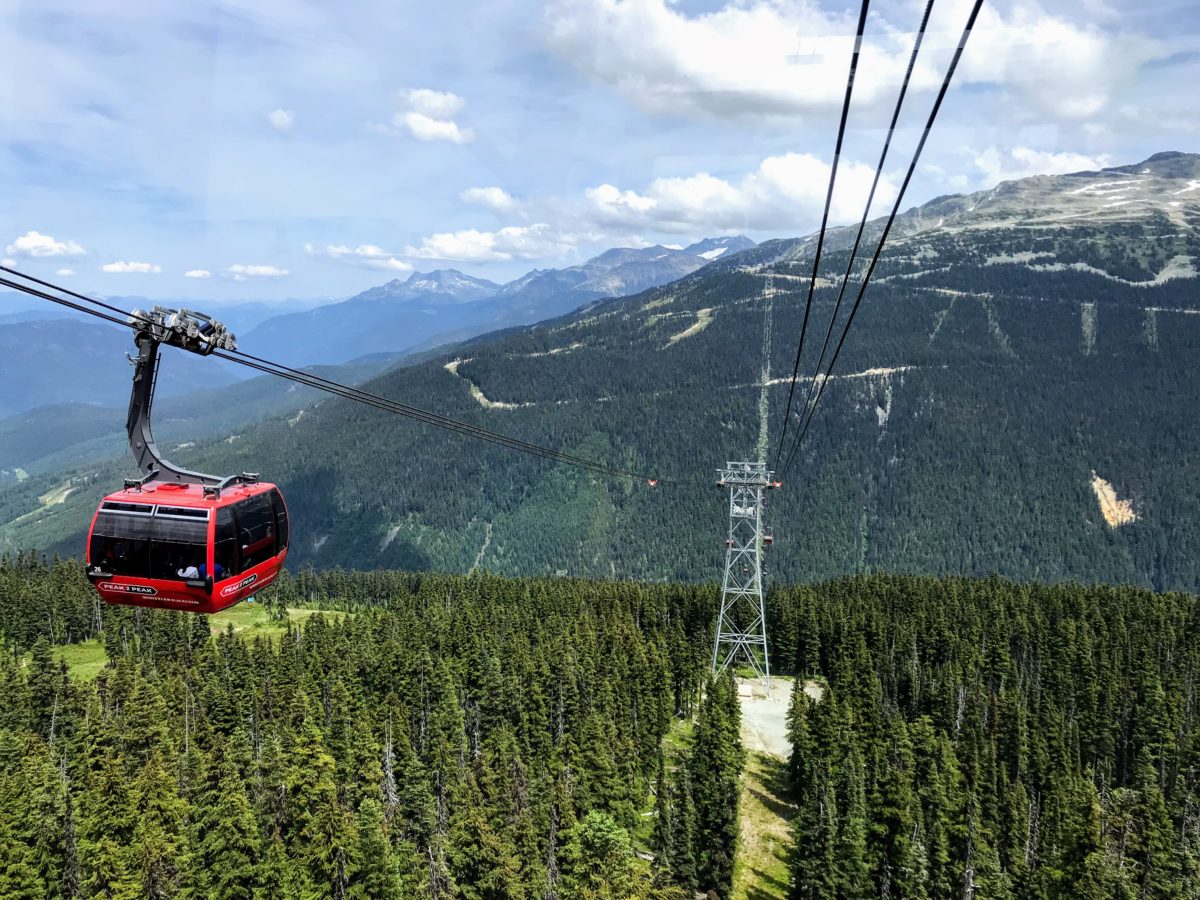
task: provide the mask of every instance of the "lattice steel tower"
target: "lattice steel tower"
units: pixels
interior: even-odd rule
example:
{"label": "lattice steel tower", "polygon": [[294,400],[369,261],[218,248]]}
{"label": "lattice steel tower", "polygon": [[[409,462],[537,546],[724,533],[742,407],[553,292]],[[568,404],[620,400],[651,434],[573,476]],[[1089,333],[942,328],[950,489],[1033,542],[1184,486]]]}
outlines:
{"label": "lattice steel tower", "polygon": [[720,472],[719,486],[730,488],[730,521],[726,547],[726,561],[721,601],[713,652],[713,672],[718,673],[742,659],[750,666],[769,694],[770,678],[766,633],[765,606],[762,566],[764,546],[772,543],[772,538],[763,528],[764,491],[780,486],[762,462],[728,462]]}

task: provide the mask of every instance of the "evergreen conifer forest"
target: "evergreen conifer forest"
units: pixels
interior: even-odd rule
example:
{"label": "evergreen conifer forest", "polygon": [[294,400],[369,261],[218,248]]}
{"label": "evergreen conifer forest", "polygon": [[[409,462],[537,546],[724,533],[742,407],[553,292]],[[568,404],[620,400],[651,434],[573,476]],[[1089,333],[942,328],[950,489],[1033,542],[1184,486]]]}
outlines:
{"label": "evergreen conifer forest", "polygon": [[[99,607],[76,565],[23,556],[0,565],[0,897],[589,897],[602,898],[729,897],[738,854],[739,708],[732,680],[710,681],[707,670],[716,591],[712,586],[342,571],[288,575],[267,598],[279,635],[246,640],[232,629],[213,636],[202,616]],[[1200,608],[1191,596],[1130,588],[1022,585],[998,579],[861,576],[771,592],[768,601],[774,665],[819,690],[815,701],[799,688],[792,700],[787,788],[795,805],[788,891],[791,897],[1200,898],[1200,738],[1195,701],[1200,675]],[[93,680],[68,673],[56,646],[99,638],[108,662]],[[299,606],[325,610],[292,624],[286,610]]]}

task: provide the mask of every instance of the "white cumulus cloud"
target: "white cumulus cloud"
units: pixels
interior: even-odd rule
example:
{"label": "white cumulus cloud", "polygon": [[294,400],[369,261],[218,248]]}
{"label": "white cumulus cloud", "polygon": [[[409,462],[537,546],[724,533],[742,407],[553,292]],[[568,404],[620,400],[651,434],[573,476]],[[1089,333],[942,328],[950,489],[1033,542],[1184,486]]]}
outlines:
{"label": "white cumulus cloud", "polygon": [[43,258],[48,257],[80,256],[85,255],[86,251],[81,245],[74,241],[59,241],[49,235],[42,234],[36,231],[30,231],[16,239],[6,247],[6,254],[13,257]]}
{"label": "white cumulus cloud", "polygon": [[459,197],[464,203],[483,206],[498,212],[511,212],[520,205],[508,192],[497,186],[473,187],[460,192]]}
{"label": "white cumulus cloud", "polygon": [[255,265],[235,264],[228,267],[227,271],[235,281],[244,281],[250,278],[276,278],[288,276],[289,270],[270,265]]}
{"label": "white cumulus cloud", "polygon": [[267,120],[271,127],[282,132],[290,131],[294,124],[294,115],[292,111],[283,109],[275,109],[267,114]]}
{"label": "white cumulus cloud", "polygon": [[451,92],[444,92],[423,88],[421,89],[407,89],[400,92],[401,101],[410,109],[435,119],[451,119],[460,111],[465,104],[465,100],[460,96]]}
{"label": "white cumulus cloud", "polygon": [[406,132],[421,141],[446,141],[457,144],[469,143],[475,138],[472,128],[461,126],[454,120],[465,104],[464,98],[451,92],[438,91],[426,88],[410,88],[398,92],[398,98],[402,108],[393,115],[390,125],[371,122],[366,125],[370,131],[388,136]]}
{"label": "white cumulus cloud", "polygon": [[413,136],[424,141],[434,141],[443,140],[458,144],[470,143],[474,138],[474,134],[471,128],[460,128],[455,121],[434,119],[422,113],[416,112],[403,113],[402,121],[404,125]]}
{"label": "white cumulus cloud", "polygon": [[209,270],[201,269],[192,269],[194,270],[189,270],[184,273],[184,278],[195,279],[203,279],[211,277],[211,273]]}
{"label": "white cumulus cloud", "polygon": [[1073,152],[1047,152],[1019,146],[1005,149],[990,147],[980,151],[967,150],[973,157],[974,166],[982,173],[983,181],[989,186],[1004,181],[1039,175],[1057,175],[1085,171],[1095,171],[1111,165],[1111,157],[1103,154],[1095,157]]}
{"label": "white cumulus cloud", "polygon": [[100,269],[104,272],[118,274],[159,274],[162,270],[159,265],[146,262],[124,261],[117,261],[101,265]]}
{"label": "white cumulus cloud", "polygon": [[75,275],[76,273],[74,269],[64,267],[56,270],[56,276],[69,277]]}
{"label": "white cumulus cloud", "polygon": [[361,244],[355,247],[346,245],[328,244],[323,247],[317,247],[310,243],[304,245],[308,255],[324,257],[371,269],[401,272],[409,272],[414,268],[411,264],[398,258],[397,255],[371,244]]}
{"label": "white cumulus cloud", "polygon": [[[689,233],[698,230],[783,230],[798,233],[812,226],[823,208],[829,175],[829,164],[810,154],[791,153],[765,158],[756,169],[732,181],[703,172],[681,177],[660,177],[639,191],[603,184],[585,191],[590,219],[602,226],[623,229],[654,228],[670,232]],[[843,160],[839,166],[831,213],[832,222],[851,222],[861,216],[875,170],[865,163]],[[897,187],[884,175],[876,192],[877,209],[894,199]]]}
{"label": "white cumulus cloud", "polygon": [[[585,74],[620,91],[643,108],[656,113],[727,118],[780,117],[836,109],[841,102],[854,33],[854,20],[849,12],[827,10],[808,0],[740,0],[706,12],[690,13],[670,0],[552,0],[547,19],[550,47]],[[1084,20],[1049,13],[1035,0],[984,5],[956,80],[994,86],[1020,97],[1023,104],[1067,118],[1087,118],[1105,106],[1117,87],[1131,80],[1141,63],[1167,50],[1138,36],[1107,32]],[[855,98],[868,103],[893,97],[911,51],[917,6],[903,3],[875,16],[864,44],[855,85]],[[931,90],[941,81],[941,65],[967,19],[967,0],[948,0],[935,8],[913,79],[916,90]]]}
{"label": "white cumulus cloud", "polygon": [[5,258],[0,260],[0,265],[11,267],[15,267],[17,264],[17,260],[9,258]]}
{"label": "white cumulus cloud", "polygon": [[577,239],[574,235],[562,232],[543,222],[527,226],[509,226],[493,231],[471,229],[433,234],[422,239],[421,244],[406,248],[405,255],[416,258],[441,259],[475,263],[535,259],[562,256],[575,247]]}

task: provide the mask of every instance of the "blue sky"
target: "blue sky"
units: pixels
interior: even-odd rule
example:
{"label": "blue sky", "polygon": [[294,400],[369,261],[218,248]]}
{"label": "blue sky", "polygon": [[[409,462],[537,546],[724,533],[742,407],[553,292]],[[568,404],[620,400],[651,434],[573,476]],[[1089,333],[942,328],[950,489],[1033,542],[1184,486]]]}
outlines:
{"label": "blue sky", "polygon": [[[749,0],[668,3],[664,0],[576,0],[415,3],[351,0],[341,2],[165,3],[11,0],[0,13],[0,252],[24,270],[102,294],[207,299],[343,296],[414,270],[449,267],[504,281],[532,268],[569,265],[613,245],[683,244],[707,235],[742,232],[756,239],[809,233],[818,225],[858,4]],[[1200,150],[1194,91],[1200,79],[1200,11],[1182,1],[998,0],[986,4],[908,200],[990,186],[999,179],[1139,161],[1159,149]],[[850,222],[859,213],[923,2],[873,2],[833,219]],[[886,210],[968,10],[967,0],[936,0],[926,47],[876,210]]]}

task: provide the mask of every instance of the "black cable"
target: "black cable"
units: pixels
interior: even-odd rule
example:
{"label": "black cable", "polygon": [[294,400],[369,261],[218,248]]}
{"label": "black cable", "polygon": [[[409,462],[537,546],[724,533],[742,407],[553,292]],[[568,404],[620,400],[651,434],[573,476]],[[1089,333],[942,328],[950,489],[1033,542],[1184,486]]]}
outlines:
{"label": "black cable", "polygon": [[[335,389],[349,391],[360,397],[393,405],[399,413],[437,425],[441,424],[465,434],[482,437],[501,438],[510,443],[513,447],[539,453],[547,451],[557,454],[557,458],[591,466],[600,465],[607,471],[619,471],[585,458],[547,448],[476,425],[458,420],[367,392],[359,388],[344,385],[316,374],[277,363],[240,351],[234,351],[237,358],[221,352],[215,353],[221,358],[287,378],[294,376],[321,383],[310,385],[318,389],[323,389],[322,384]],[[643,477],[634,473],[623,472],[630,477]],[[272,367],[266,370],[263,366]]]}
{"label": "black cable", "polygon": [[[286,378],[293,375],[289,380],[307,379],[306,384],[318,390],[327,390],[318,381],[347,399],[360,399],[364,402],[393,404],[393,411],[434,425],[538,455],[553,454],[554,459],[633,478],[647,477],[640,474],[612,468],[585,458],[547,448],[478,426],[395,401],[306,372],[261,358],[241,351],[233,351],[239,356],[259,364],[255,365],[224,353],[215,354],[228,361],[243,365]],[[99,317],[124,327],[132,327],[127,319],[139,319],[150,324],[152,320],[144,316],[137,316],[109,304],[0,265],[3,270],[126,316],[125,321],[96,313],[77,304],[36,291],[27,290],[21,285],[0,278],[0,283]],[[674,483],[663,480],[647,478],[658,483]]]}
{"label": "black cable", "polygon": [[[86,314],[96,316],[123,327],[131,327],[128,321],[104,314],[75,303],[59,298],[0,277],[0,284],[21,292],[42,298]],[[0,270],[13,273],[21,277],[26,277],[20,273],[6,267],[0,266]]]}
{"label": "black cable", "polygon": [[935,0],[928,0],[916,36],[877,167],[835,304],[814,372],[814,376],[808,387],[800,416],[802,421],[806,418],[828,347],[857,255],[873,201],[894,134]]}
{"label": "black cable", "polygon": [[779,443],[775,455],[777,463],[782,452],[788,428],[796,380],[798,375],[803,347],[809,319],[817,274],[822,251],[839,161],[847,123],[853,88],[863,38],[870,0],[863,0],[851,60],[827,192],[814,260],[801,331],[783,421]]}
{"label": "black cable", "polygon": [[[128,318],[136,318],[149,324],[153,324],[152,320],[143,316],[135,316],[116,306],[58,285],[6,266],[0,265],[0,270],[58,292],[78,299],[126,317],[126,320],[119,323],[124,326],[129,326]],[[83,309],[73,304],[62,303],[84,312],[92,312],[87,309]],[[3,282],[18,290],[25,290],[22,286],[16,285],[9,282]],[[43,294],[36,295],[57,302],[61,301]]]}
{"label": "black cable", "polygon": [[812,421],[834,367],[839,356],[897,215],[923,149],[941,106],[984,0],[976,0],[952,58],[890,214],[858,292],[846,323],[810,410],[789,456],[783,471],[785,476],[790,468]]}
{"label": "black cable", "polygon": [[[515,450],[610,476],[645,480],[654,484],[676,484],[680,482],[611,467],[598,462],[519,439],[475,425],[395,401],[312,374],[248,354],[216,352],[221,359],[296,382],[343,398],[360,402],[428,424]],[[0,284],[124,327],[136,327],[129,320],[134,317],[150,322],[144,317],[135,317],[120,308],[1,265],[1,270],[115,312],[125,318],[118,318],[2,277]]]}
{"label": "black cable", "polygon": [[300,370],[285,371],[217,350],[214,355],[231,362],[286,379],[337,396],[363,403],[384,411],[392,412],[421,422],[522,452],[604,474],[636,479],[654,480],[658,483],[671,483],[632,472],[613,468],[597,462],[527,442],[440,415],[431,413],[357,389],[347,387]]}

